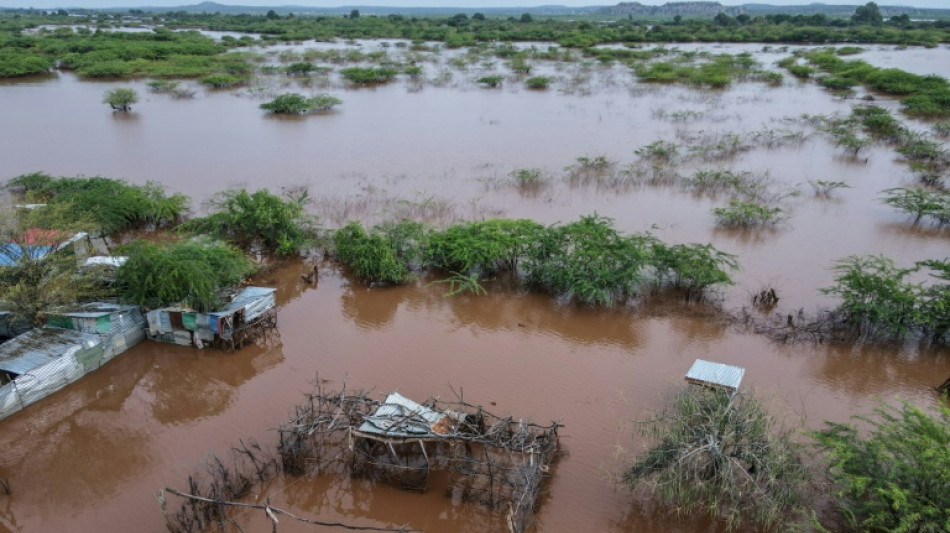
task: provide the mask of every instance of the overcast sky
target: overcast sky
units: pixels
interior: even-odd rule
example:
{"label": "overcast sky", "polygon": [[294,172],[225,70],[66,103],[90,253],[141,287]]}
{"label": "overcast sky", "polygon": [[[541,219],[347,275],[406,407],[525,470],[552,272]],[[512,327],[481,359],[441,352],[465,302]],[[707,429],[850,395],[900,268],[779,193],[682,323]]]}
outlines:
{"label": "overcast sky", "polygon": [[[275,6],[284,5],[331,7],[346,5],[414,6],[435,7],[495,7],[553,5],[614,5],[620,0],[345,0],[223,0],[218,3],[233,5]],[[202,0],[0,0],[0,7],[32,7],[37,8],[82,7],[98,8],[105,7],[118,7],[173,6],[198,4]],[[950,8],[950,0],[918,0],[896,1],[881,0],[878,5],[905,5],[919,7]],[[818,0],[719,0],[722,4],[731,5],[760,2],[781,5],[799,5],[812,3]],[[859,0],[824,0],[820,3],[858,5],[866,2]],[[664,4],[667,0],[640,0],[641,4],[652,5]]]}

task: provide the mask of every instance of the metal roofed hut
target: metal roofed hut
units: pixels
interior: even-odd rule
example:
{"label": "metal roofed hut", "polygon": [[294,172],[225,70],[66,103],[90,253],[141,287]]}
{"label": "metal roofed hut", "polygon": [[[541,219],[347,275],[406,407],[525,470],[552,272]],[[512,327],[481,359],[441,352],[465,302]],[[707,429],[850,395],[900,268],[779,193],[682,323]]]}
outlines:
{"label": "metal roofed hut", "polygon": [[296,416],[279,428],[280,441],[278,447],[284,471],[295,475],[330,473],[349,474],[386,482],[406,490],[427,491],[432,470],[447,472],[446,494],[457,500],[480,504],[495,512],[504,512],[511,532],[520,533],[527,529],[539,502],[541,487],[551,466],[559,457],[558,422],[543,426],[510,417],[500,417],[462,401],[446,402],[434,399],[422,405],[393,392],[382,401],[370,399],[365,391],[341,391],[324,393],[319,385],[296,410]]}
{"label": "metal roofed hut", "polygon": [[148,326],[147,337],[152,340],[188,346],[193,345],[199,348],[206,344],[221,348],[240,349],[244,343],[258,336],[264,329],[276,327],[276,289],[261,287],[245,287],[231,301],[218,311],[203,313],[184,308],[168,307],[149,311],[146,315]]}
{"label": "metal roofed hut", "polygon": [[137,307],[100,303],[92,303],[49,317],[47,326],[31,330],[0,345],[0,420],[23,408],[55,392],[101,366],[143,339],[145,321]]}

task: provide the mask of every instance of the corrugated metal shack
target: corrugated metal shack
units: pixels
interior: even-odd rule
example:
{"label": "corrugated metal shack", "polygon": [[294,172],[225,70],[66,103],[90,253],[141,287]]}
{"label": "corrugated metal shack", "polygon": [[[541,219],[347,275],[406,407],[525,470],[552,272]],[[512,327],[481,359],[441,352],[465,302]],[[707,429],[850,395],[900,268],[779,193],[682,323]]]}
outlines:
{"label": "corrugated metal shack", "polygon": [[150,311],[146,314],[148,325],[148,338],[157,341],[177,344],[186,346],[193,345],[201,348],[205,343],[221,347],[240,348],[245,341],[252,338],[263,329],[276,326],[276,289],[261,287],[247,287],[240,291],[231,302],[218,311],[202,313],[187,309],[172,307],[163,308]]}
{"label": "corrugated metal shack", "polygon": [[137,307],[100,303],[93,303],[51,317],[47,326],[34,329],[0,345],[0,420],[62,388],[101,366],[143,339],[145,320]]}

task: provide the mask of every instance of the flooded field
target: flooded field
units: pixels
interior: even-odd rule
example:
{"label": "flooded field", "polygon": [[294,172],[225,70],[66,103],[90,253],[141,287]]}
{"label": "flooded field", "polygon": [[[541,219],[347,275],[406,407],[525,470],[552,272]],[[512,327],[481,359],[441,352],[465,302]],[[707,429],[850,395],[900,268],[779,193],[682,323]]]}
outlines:
{"label": "flooded field", "polygon": [[[144,81],[122,84],[81,81],[69,73],[0,85],[0,113],[11,126],[0,131],[0,178],[41,170],[56,175],[103,175],[143,183],[153,179],[200,202],[226,187],[310,187],[314,210],[324,227],[336,227],[353,218],[371,222],[411,215],[437,224],[495,216],[531,218],[544,223],[567,222],[597,212],[626,232],[650,231],[667,242],[708,242],[737,256],[742,268],[717,304],[728,311],[750,305],[751,295],[769,285],[780,294],[779,311],[793,313],[833,304],[819,289],[831,285],[833,261],[851,254],[881,253],[903,264],[949,254],[950,231],[913,222],[880,202],[880,191],[913,183],[914,177],[890,146],[873,145],[854,158],[794,117],[849,112],[856,101],[835,97],[815,84],[787,77],[777,86],[741,81],[721,90],[639,83],[625,66],[539,63],[536,69],[555,79],[548,91],[529,90],[502,65],[451,65],[458,53],[427,59],[424,78],[365,88],[347,88],[335,75],[306,82],[282,78],[231,91],[200,90],[195,99],[177,100],[148,92]],[[274,443],[274,429],[316,377],[422,400],[463,386],[467,400],[540,422],[560,420],[567,454],[553,472],[536,519],[538,532],[717,531],[713,523],[672,518],[617,487],[612,479],[622,470],[617,450],[636,451],[643,443],[629,423],[655,410],[697,357],[746,367],[744,386],[754,389],[786,424],[810,429],[871,411],[877,399],[899,396],[925,406],[939,400],[932,388],[950,376],[950,354],[945,347],[782,345],[727,325],[711,307],[654,297],[639,307],[610,310],[572,306],[488,281],[489,295],[444,297],[445,288],[424,279],[403,288],[366,288],[330,263],[321,263],[321,279],[315,288],[300,279],[310,266],[290,260],[256,281],[278,287],[278,327],[259,344],[231,354],[145,342],[71,386],[0,423],[0,477],[8,477],[13,494],[0,497],[0,531],[165,531],[153,493],[163,487],[183,487],[186,478],[212,451],[223,455],[239,438]],[[727,168],[765,177],[788,218],[772,229],[730,230],[717,226],[710,210],[727,202],[723,195],[696,194],[677,184],[572,181],[566,168],[582,157],[605,156],[617,172],[638,160],[633,151],[660,139],[690,145],[705,137],[797,134],[794,142],[755,143],[727,158],[686,160],[675,170],[686,176],[699,169]],[[312,479],[276,479],[257,495],[300,515],[377,526],[408,526],[428,533],[505,531],[504,517],[446,499],[435,477],[427,494],[407,493],[338,475]],[[330,113],[276,119],[257,109],[264,95],[289,90],[331,93],[345,102]],[[947,50],[873,48],[858,57],[882,66],[947,68]],[[101,102],[103,92],[118,86],[134,86],[144,97],[131,114],[112,113]],[[734,53],[748,50],[767,69],[788,53],[728,45],[710,50]],[[512,171],[540,168],[544,186],[526,190],[512,184]],[[827,198],[813,193],[808,181],[839,180],[849,185]],[[495,70],[509,76],[500,89],[485,89],[473,80]],[[264,515],[239,515],[248,532],[270,529]],[[279,531],[322,531],[283,521]],[[273,49],[302,54],[313,43]],[[877,104],[896,111],[898,102],[877,98]],[[907,121],[914,129],[929,129],[926,123]]]}

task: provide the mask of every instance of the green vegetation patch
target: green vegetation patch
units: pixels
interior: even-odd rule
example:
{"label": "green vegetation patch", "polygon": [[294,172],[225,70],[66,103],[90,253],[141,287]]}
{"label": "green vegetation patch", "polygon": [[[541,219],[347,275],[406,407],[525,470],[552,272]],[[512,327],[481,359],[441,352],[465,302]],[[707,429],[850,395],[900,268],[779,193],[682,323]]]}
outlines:
{"label": "green vegetation patch", "polygon": [[183,231],[198,234],[206,234],[244,248],[254,248],[278,255],[293,255],[312,242],[314,227],[313,218],[304,211],[308,194],[304,193],[295,198],[283,198],[263,189],[251,193],[242,188],[220,192],[208,203],[212,211],[209,215],[187,221],[179,227]]}
{"label": "green vegetation patch", "polygon": [[133,185],[122,180],[100,177],[67,177],[55,178],[42,173],[34,173],[12,178],[6,186],[23,195],[26,200],[36,203],[46,203],[52,206],[61,206],[64,210],[63,218],[88,221],[95,227],[88,228],[109,234],[128,229],[150,226],[167,226],[180,221],[188,211],[189,197],[179,193],[168,195],[161,184],[149,182],[145,185]]}
{"label": "green vegetation patch", "polygon": [[653,442],[652,447],[638,456],[624,474],[624,482],[632,488],[646,488],[661,503],[686,515],[703,514],[724,521],[729,529],[754,526],[766,530],[788,530],[807,501],[807,490],[811,477],[802,460],[804,451],[790,430],[778,428],[760,401],[750,394],[688,385],[670,399],[662,410],[638,425],[639,432]]}
{"label": "green vegetation patch", "polygon": [[143,241],[137,241],[119,248],[118,252],[128,257],[127,262],[120,267],[116,274],[116,287],[122,299],[127,302],[152,308],[180,304],[201,311],[213,311],[223,303],[224,291],[236,286],[247,276],[254,272],[255,266],[240,250],[221,243],[198,241],[188,241],[171,244],[156,244]]}
{"label": "green vegetation patch", "polygon": [[819,447],[826,452],[831,464],[830,475],[835,484],[835,501],[848,525],[852,530],[874,532],[899,531],[930,532],[945,531],[950,523],[950,435],[950,410],[940,405],[931,413],[904,401],[898,406],[880,405],[871,416],[858,417],[858,424],[828,423],[827,428],[814,435]]}

